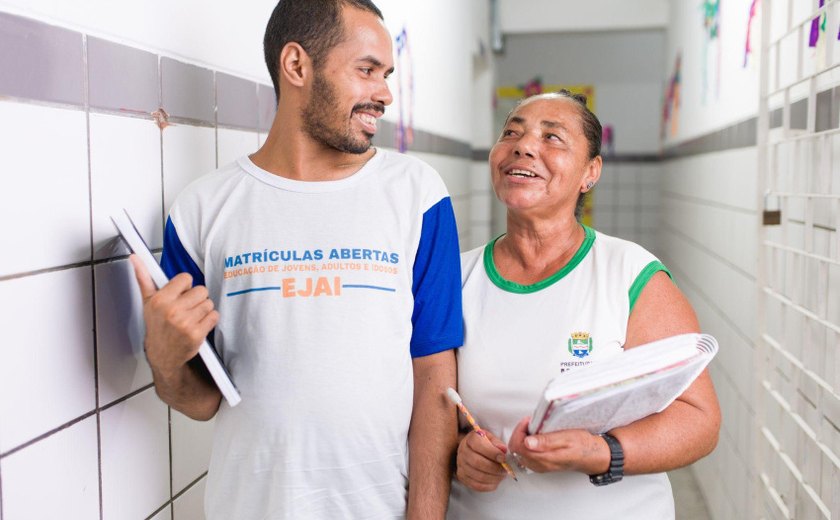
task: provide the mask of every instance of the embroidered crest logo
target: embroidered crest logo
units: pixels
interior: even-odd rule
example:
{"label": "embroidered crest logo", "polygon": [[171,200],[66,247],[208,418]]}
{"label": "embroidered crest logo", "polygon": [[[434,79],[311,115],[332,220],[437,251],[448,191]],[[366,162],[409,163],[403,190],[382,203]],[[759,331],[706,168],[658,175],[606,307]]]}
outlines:
{"label": "embroidered crest logo", "polygon": [[585,358],[590,354],[593,348],[593,343],[589,333],[587,332],[573,332],[568,341],[568,349],[571,354],[579,358]]}

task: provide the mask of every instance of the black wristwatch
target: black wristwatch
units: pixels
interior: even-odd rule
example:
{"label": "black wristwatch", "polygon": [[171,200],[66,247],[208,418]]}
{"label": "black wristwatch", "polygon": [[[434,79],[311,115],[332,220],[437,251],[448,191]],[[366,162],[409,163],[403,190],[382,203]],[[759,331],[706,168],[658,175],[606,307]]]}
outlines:
{"label": "black wristwatch", "polygon": [[618,482],[622,480],[624,473],[624,456],[622,447],[618,440],[608,433],[600,434],[608,444],[610,451],[610,464],[608,469],[605,473],[589,476],[591,483],[597,486],[602,486]]}

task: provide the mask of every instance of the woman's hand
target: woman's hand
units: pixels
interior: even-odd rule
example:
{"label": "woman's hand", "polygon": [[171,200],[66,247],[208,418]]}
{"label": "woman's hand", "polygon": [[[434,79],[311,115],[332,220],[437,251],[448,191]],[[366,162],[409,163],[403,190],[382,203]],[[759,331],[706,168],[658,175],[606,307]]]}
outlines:
{"label": "woman's hand", "polygon": [[610,462],[610,452],[606,441],[598,435],[594,435],[585,430],[563,430],[544,434],[528,435],[527,430],[529,419],[525,417],[516,427],[512,435],[508,446],[520,465],[538,473],[558,471],[577,471],[588,475],[599,474],[608,470]]}
{"label": "woman's hand", "polygon": [[462,438],[457,449],[456,468],[455,474],[459,481],[474,491],[483,492],[494,491],[506,476],[506,472],[500,464],[505,461],[507,449],[504,443],[488,432],[481,430],[480,434],[472,430]]}

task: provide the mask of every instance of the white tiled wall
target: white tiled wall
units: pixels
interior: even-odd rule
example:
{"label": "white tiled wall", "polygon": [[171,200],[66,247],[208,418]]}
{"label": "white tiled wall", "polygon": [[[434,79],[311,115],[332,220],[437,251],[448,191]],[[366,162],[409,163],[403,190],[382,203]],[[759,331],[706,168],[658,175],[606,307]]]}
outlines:
{"label": "white tiled wall", "polygon": [[121,519],[130,520],[148,517],[170,498],[170,467],[168,409],[156,396],[153,389],[150,388],[103,411],[100,415],[103,517],[109,519]]}
{"label": "white tiled wall", "polygon": [[658,248],[660,199],[661,193],[661,164],[657,162],[630,162],[606,161],[603,166],[601,178],[591,194],[592,200],[592,222],[595,229],[603,233],[635,242],[656,254]]}
{"label": "white tiled wall", "polygon": [[[0,353],[0,379],[4,388],[0,398],[0,453],[6,453],[96,409],[94,367],[91,269],[86,267],[70,269],[3,281],[0,293],[0,324],[5,336]],[[4,486],[8,478],[3,475]]]}
{"label": "white tiled wall", "polygon": [[163,148],[164,209],[167,213],[178,193],[187,185],[201,175],[213,170],[216,166],[216,140],[215,129],[211,128],[176,124],[165,129],[162,139]]}
{"label": "white tiled wall", "polygon": [[53,108],[0,101],[0,148],[2,155],[4,189],[0,189],[0,221],[5,223],[0,229],[0,241],[3,245],[4,254],[0,255],[0,276],[71,264],[90,260],[90,213],[88,189],[87,128],[85,113],[78,110]]}
{"label": "white tiled wall", "polygon": [[99,518],[99,473],[97,465],[98,456],[96,416],[91,416],[35,444],[26,447],[2,459],[3,483],[3,520],[57,519],[84,520]]}
{"label": "white tiled wall", "polygon": [[756,282],[756,265],[758,221],[756,202],[757,155],[755,147],[697,155],[665,162],[662,167],[661,186],[661,215],[658,243],[661,257],[673,272],[677,284],[690,300],[698,316],[702,330],[716,337],[722,347],[712,364],[711,371],[722,410],[723,420],[718,447],[711,455],[693,465],[713,519],[757,518],[754,506],[757,472],[753,447],[756,442],[755,368],[757,287]]}
{"label": "white tiled wall", "polygon": [[96,309],[96,347],[97,353],[99,402],[105,406],[152,383],[152,375],[145,358],[143,347],[142,303],[131,266],[127,260],[120,260],[94,266]]}
{"label": "white tiled wall", "polygon": [[220,128],[218,131],[218,145],[217,150],[219,168],[226,165],[245,155],[251,154],[257,150],[259,146],[259,142],[258,135],[253,132],[239,130]]}
{"label": "white tiled wall", "polygon": [[102,246],[114,236],[114,228],[109,216],[125,208],[151,249],[162,248],[161,175],[161,132],[153,120],[101,114],[90,114],[90,147],[91,191],[93,223],[94,259],[107,258],[107,251],[101,251]]}

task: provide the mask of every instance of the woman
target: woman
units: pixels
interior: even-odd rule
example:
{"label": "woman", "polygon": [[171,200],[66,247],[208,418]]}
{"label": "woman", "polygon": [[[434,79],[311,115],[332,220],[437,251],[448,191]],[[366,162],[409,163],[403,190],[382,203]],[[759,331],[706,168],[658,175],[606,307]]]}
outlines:
{"label": "woman", "polygon": [[[682,333],[699,331],[693,308],[671,280],[666,267],[638,245],[601,234],[581,225],[576,218],[584,194],[598,182],[603,164],[600,155],[601,125],[585,106],[585,97],[563,92],[529,97],[512,111],[490,155],[492,182],[497,197],[507,206],[507,233],[485,246],[462,255],[463,290],[466,339],[458,354],[459,393],[485,429],[485,433],[463,432],[458,448],[449,519],[525,519],[674,518],[674,509],[670,486],[665,471],[684,466],[710,453],[716,445],[721,414],[707,370],[669,408],[600,437],[579,429],[532,435],[527,434],[528,418],[547,382],[561,372],[598,361],[644,343]],[[511,480],[500,464],[510,452],[520,466],[518,482]]]}

